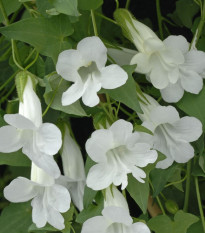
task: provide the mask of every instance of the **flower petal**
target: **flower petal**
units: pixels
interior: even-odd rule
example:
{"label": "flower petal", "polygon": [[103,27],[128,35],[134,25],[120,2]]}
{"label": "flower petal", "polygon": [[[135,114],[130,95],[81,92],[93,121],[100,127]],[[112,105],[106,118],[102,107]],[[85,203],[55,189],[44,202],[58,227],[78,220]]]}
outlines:
{"label": "flower petal", "polygon": [[4,120],[9,124],[15,127],[15,128],[22,129],[34,129],[36,128],[32,121],[23,116],[19,114],[5,114],[4,116]]}
{"label": "flower petal", "polygon": [[137,53],[137,54],[133,56],[130,62],[131,65],[137,64],[137,66],[135,70],[135,71],[140,73],[145,74],[149,73],[149,72],[151,68],[149,62],[149,55],[148,55],[144,53]]}
{"label": "flower petal", "polygon": [[68,191],[65,187],[64,187],[60,185],[56,184],[54,185],[46,188],[47,190],[47,200],[49,205],[56,210],[63,213],[67,211],[70,207],[70,204],[71,200],[70,195]]}
{"label": "flower petal", "polygon": [[35,124],[36,127],[39,127],[42,123],[42,112],[41,105],[40,101],[38,97],[33,89],[33,84],[31,79],[28,74],[28,77],[26,85],[23,92],[23,102],[20,101],[19,106],[19,114],[22,115],[28,119]]}
{"label": "flower petal", "polygon": [[77,48],[77,49],[80,53],[85,61],[92,62],[92,61],[95,62],[98,68],[99,69],[100,69],[105,66],[107,59],[107,49],[102,42],[99,37],[93,36],[94,37],[89,37],[85,38],[78,43]]}
{"label": "flower petal", "polygon": [[183,71],[181,73],[181,86],[187,91],[191,93],[198,94],[201,90],[203,86],[203,82],[202,78],[199,74],[194,71],[190,70],[187,70],[183,69]]}
{"label": "flower petal", "polygon": [[34,184],[35,183],[31,181],[26,178],[22,177],[18,177],[12,181],[11,182],[4,190],[4,194],[5,198],[11,202],[15,202],[16,203],[20,202],[24,202],[28,201],[38,195],[39,189],[39,187]]}
{"label": "flower petal", "polygon": [[50,206],[48,206],[47,209],[47,219],[48,223],[57,229],[61,230],[65,228],[64,222],[64,218],[63,217],[60,213]]}
{"label": "flower petal", "polygon": [[145,40],[143,45],[144,49],[146,52],[147,53],[151,53],[155,51],[159,51],[163,49],[164,48],[164,44],[163,43],[160,39],[152,37],[150,38],[149,38]]}
{"label": "flower petal", "polygon": [[62,143],[61,132],[58,127],[53,124],[49,123],[43,123],[36,133],[36,145],[41,152],[49,155],[53,155],[57,153],[61,147]]}
{"label": "flower petal", "polygon": [[181,50],[183,54],[187,52],[188,52],[189,48],[189,44],[186,39],[186,38],[180,35],[178,36],[170,35],[172,36],[169,36],[163,41],[166,46],[172,49],[177,49]]}
{"label": "flower petal", "polygon": [[106,232],[106,228],[110,225],[109,224],[103,216],[95,216],[97,217],[93,217],[89,219],[84,222],[82,228],[81,233],[104,233]]}
{"label": "flower petal", "polygon": [[21,134],[21,132],[14,127],[12,126],[4,126],[0,128],[0,152],[8,153],[12,152],[17,151],[21,148],[22,148],[23,144]]}
{"label": "flower petal", "polygon": [[93,161],[98,162],[105,162],[106,160],[106,154],[108,150],[112,149],[114,141],[113,142],[113,137],[112,133],[108,130],[104,129],[100,129],[93,132],[90,139],[87,140],[86,145],[86,151]]}
{"label": "flower petal", "polygon": [[102,215],[107,219],[114,223],[122,223],[128,226],[132,224],[133,221],[129,213],[130,212],[124,209],[124,208],[113,206],[109,206],[105,208],[104,208],[102,212]]}
{"label": "flower petal", "polygon": [[92,166],[88,173],[86,182],[88,187],[92,188],[94,190],[101,190],[106,188],[112,184],[113,180],[112,168],[106,163],[99,163],[101,164],[97,164],[93,166]]}
{"label": "flower petal", "polygon": [[132,228],[131,226],[133,233],[151,233],[151,232],[146,224],[145,224],[141,222],[139,222],[132,224]]}
{"label": "flower petal", "polygon": [[82,81],[80,79],[76,79],[78,80],[68,88],[67,91],[64,92],[62,96],[62,105],[65,106],[69,105],[75,102],[80,98],[81,98],[83,94],[85,89],[84,90],[84,85]]}
{"label": "flower petal", "polygon": [[71,49],[70,50],[66,50],[60,53],[58,59],[56,66],[57,73],[61,75],[64,79],[69,81],[76,82],[77,79],[79,79],[78,69],[82,66],[85,65],[81,55],[79,51]]}
{"label": "flower petal", "polygon": [[173,84],[170,83],[166,88],[160,90],[163,100],[164,100],[168,103],[175,103],[179,101],[182,97],[184,93],[184,89],[181,86],[180,82],[178,81],[177,83]]}
{"label": "flower petal", "polygon": [[126,72],[119,66],[115,64],[113,64],[106,67],[103,67],[101,71],[100,80],[102,84],[102,87],[106,89],[114,89],[119,87],[125,84],[128,78],[128,76]]}
{"label": "flower petal", "polygon": [[192,50],[188,52],[185,56],[185,64],[182,66],[186,69],[192,70],[200,74],[201,73],[203,72],[205,68],[204,69],[205,59],[205,52],[202,51]]}
{"label": "flower petal", "polygon": [[43,195],[39,195],[37,196],[32,200],[31,204],[33,208],[32,211],[32,220],[36,225],[39,228],[41,228],[45,226],[47,221],[47,215],[46,206],[44,206],[43,197]]}
{"label": "flower petal", "polygon": [[172,128],[170,128],[170,133],[174,134],[175,135],[174,137],[179,139],[180,140],[184,140],[188,142],[192,142],[195,141],[201,136],[202,132],[202,125],[200,121],[196,118],[194,117],[183,117],[178,121],[174,123]]}
{"label": "flower petal", "polygon": [[169,167],[173,164],[174,160],[170,158],[167,158],[163,160],[158,162],[156,165],[156,169],[157,168],[165,169]]}
{"label": "flower petal", "polygon": [[169,82],[168,78],[168,74],[166,70],[165,70],[161,64],[156,65],[151,71],[150,76],[150,78],[151,82],[155,88],[160,89],[162,89],[168,86]]}
{"label": "flower petal", "polygon": [[146,173],[141,169],[135,166],[134,166],[130,169],[132,170],[132,174],[139,182],[144,183],[146,182],[142,179],[146,178]]}
{"label": "flower petal", "polygon": [[[128,139],[132,134],[133,129],[133,125],[131,123],[121,119],[115,122],[110,126],[109,131],[111,131],[114,139],[119,145],[124,145],[126,144]],[[118,146],[117,144],[116,146]]]}
{"label": "flower petal", "polygon": [[169,123],[173,123],[180,119],[179,116],[179,114],[176,109],[172,106],[159,106],[152,110],[152,112],[150,114],[151,121],[155,123],[156,126],[162,124]]}
{"label": "flower petal", "polygon": [[99,102],[99,98],[97,94],[97,93],[101,88],[101,84],[97,78],[88,78],[88,79],[85,84],[84,88],[85,90],[82,96],[82,100],[84,104],[90,107],[92,107],[96,106]]}

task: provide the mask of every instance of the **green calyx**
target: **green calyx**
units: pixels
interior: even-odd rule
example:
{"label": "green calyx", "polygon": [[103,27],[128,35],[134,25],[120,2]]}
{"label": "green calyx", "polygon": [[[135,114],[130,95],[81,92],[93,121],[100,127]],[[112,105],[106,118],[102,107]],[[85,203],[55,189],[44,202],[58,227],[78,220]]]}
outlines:
{"label": "green calyx", "polygon": [[30,77],[33,85],[33,89],[35,90],[36,81],[36,77],[34,75],[27,71],[20,71],[16,76],[15,78],[16,88],[20,103],[21,102],[23,102],[23,95],[24,91],[28,78],[29,77]]}

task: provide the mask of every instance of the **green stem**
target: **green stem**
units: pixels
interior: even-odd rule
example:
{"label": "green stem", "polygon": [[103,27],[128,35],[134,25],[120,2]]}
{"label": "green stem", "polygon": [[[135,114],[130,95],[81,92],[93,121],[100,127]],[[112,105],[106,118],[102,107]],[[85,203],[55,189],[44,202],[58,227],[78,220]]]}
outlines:
{"label": "green stem", "polygon": [[109,18],[98,12],[95,12],[96,15],[112,23],[117,25],[117,22]]}
{"label": "green stem", "polygon": [[110,99],[109,95],[106,93],[106,97],[109,110],[110,116],[112,118],[112,122],[114,122],[113,111]]}
{"label": "green stem", "polygon": [[106,109],[105,105],[106,104],[101,102],[99,103],[100,105],[103,109],[103,110],[106,114],[112,123],[113,122],[114,122],[113,118],[110,114],[108,110]]}
{"label": "green stem", "polygon": [[93,26],[95,36],[98,36],[97,27],[95,17],[94,12],[95,11],[91,10],[91,14]]}
{"label": "green stem", "polygon": [[24,70],[24,68],[17,62],[15,54],[15,43],[13,39],[11,39],[12,50],[12,54],[13,60],[15,64],[20,70]]}
{"label": "green stem", "polygon": [[160,7],[160,0],[156,0],[156,8],[157,14],[158,24],[160,37],[163,41],[164,36],[163,38],[162,22],[162,17]]}
{"label": "green stem", "polygon": [[24,64],[26,64],[34,53],[36,49],[34,48],[30,53],[26,59],[25,58]]}
{"label": "green stem", "polygon": [[187,164],[187,178],[186,183],[185,196],[184,205],[183,209],[185,213],[186,211],[187,213],[188,209],[189,200],[190,190],[191,174],[191,159]]}
{"label": "green stem", "polygon": [[14,74],[9,77],[6,81],[6,83],[5,81],[1,87],[0,85],[0,91],[9,83],[10,83],[17,73],[16,71]]}
{"label": "green stem", "polygon": [[55,90],[50,102],[45,110],[42,115],[42,117],[44,117],[48,111],[52,104],[56,95],[57,91],[61,84],[63,80],[62,77],[58,84],[57,88]]}
{"label": "green stem", "polygon": [[117,0],[115,0],[116,4],[116,9],[120,8],[119,7],[119,1]]}
{"label": "green stem", "polygon": [[0,104],[6,101],[10,95],[14,90],[15,88],[15,83],[3,98],[1,98],[0,103]]}
{"label": "green stem", "polygon": [[201,14],[201,18],[198,26],[194,36],[191,45],[195,39],[195,46],[197,45],[198,41],[201,36],[202,31],[204,26],[205,20],[205,0],[203,3],[202,13]]}
{"label": "green stem", "polygon": [[128,9],[130,5],[130,0],[127,0],[126,3],[125,8]]}
{"label": "green stem", "polygon": [[2,2],[2,0],[0,0],[0,7],[5,23],[5,25],[8,26],[9,24],[9,19],[8,19],[6,11]]}
{"label": "green stem", "polygon": [[181,183],[186,180],[187,176],[187,173],[184,178],[180,180],[174,182],[168,183],[170,184],[165,185],[165,188],[170,186],[173,185]]}
{"label": "green stem", "polygon": [[195,182],[196,192],[198,204],[199,209],[202,223],[204,233],[205,233],[205,223],[203,209],[201,201],[199,186],[198,182],[198,178],[197,175],[194,179]]}
{"label": "green stem", "polygon": [[38,52],[37,52],[35,57],[33,61],[28,65],[26,66],[25,70],[28,70],[34,63],[35,65],[36,60],[37,61],[39,54]]}

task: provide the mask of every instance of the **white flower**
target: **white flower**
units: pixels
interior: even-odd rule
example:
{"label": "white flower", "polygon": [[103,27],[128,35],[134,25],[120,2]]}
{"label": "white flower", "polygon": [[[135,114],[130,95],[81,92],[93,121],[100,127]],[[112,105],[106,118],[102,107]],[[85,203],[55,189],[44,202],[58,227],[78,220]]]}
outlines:
{"label": "white flower", "polygon": [[198,94],[201,90],[203,86],[203,73],[205,70],[205,53],[201,51],[197,51],[196,49],[191,49],[189,52],[189,44],[186,39],[182,36],[169,36],[168,38],[164,40],[164,44],[171,49],[180,49],[183,54],[185,58],[185,62],[183,64],[179,65],[179,77],[178,81],[174,84],[170,84],[165,88],[160,90],[163,99],[167,102],[178,102],[182,97],[184,93],[184,90],[191,93],[196,94]]}
{"label": "white flower", "polygon": [[62,105],[69,105],[73,103],[82,97],[82,100],[85,105],[92,107],[99,103],[99,98],[97,92],[102,88],[109,89],[113,89],[123,85],[126,81],[128,77],[126,72],[122,68],[115,64],[105,67],[107,59],[107,50],[101,40],[97,37],[87,37],[79,42],[76,50],[71,49],[64,51],[59,55],[56,67],[57,72],[66,80],[74,82],[62,96]]}
{"label": "white flower", "polygon": [[109,206],[104,208],[102,212],[102,216],[98,216],[91,218],[84,222],[81,233],[150,233],[150,231],[146,224],[139,222],[133,224],[133,221],[128,211],[127,212],[124,208],[113,206]]}
{"label": "white flower", "polygon": [[179,78],[179,71],[178,66],[184,63],[184,57],[182,53],[179,49],[175,48],[166,46],[166,44],[160,40],[152,30],[132,17],[128,10],[122,9],[118,9],[115,13],[115,17],[117,21],[123,29],[124,33],[134,44],[138,50],[135,55],[131,58],[130,64],[137,64],[136,72],[142,73],[147,75],[148,80],[150,80],[154,87],[158,89],[162,89],[168,86],[168,83],[175,84]]}
{"label": "white flower", "polygon": [[11,202],[17,203],[20,202],[24,202],[28,201],[32,199],[31,204],[33,208],[32,213],[32,221],[36,224],[38,228],[44,227],[47,222],[56,228],[60,230],[65,228],[63,215],[59,214],[66,212],[70,207],[70,195],[67,189],[61,185],[55,184],[54,178],[48,175],[41,169],[32,164],[31,180],[23,177],[19,177],[13,180],[4,190],[4,194],[5,198]]}
{"label": "white flower", "polygon": [[[167,158],[164,160],[157,163],[156,167],[164,169],[172,165],[173,162],[175,161],[179,163],[185,163],[189,160],[194,156],[194,150],[189,142],[195,141],[199,138],[202,133],[202,124],[197,118],[193,117],[182,117],[181,120],[177,111],[174,107],[170,106],[160,106],[155,100],[151,101],[152,97],[148,97],[145,95],[149,102],[145,114],[139,114],[139,116],[143,122],[142,125],[152,131],[154,135],[154,144],[153,148],[159,151],[164,154]],[[143,110],[143,112],[146,106],[140,103]]]}
{"label": "white flower", "polygon": [[60,130],[53,124],[49,123],[42,123],[42,119],[41,106],[40,101],[37,96],[33,89],[32,82],[29,76],[23,93],[23,102],[19,106],[19,114],[8,114],[4,115],[4,120],[10,125],[4,126],[0,128],[0,151],[6,153],[17,151],[22,147],[22,152],[28,156],[35,164],[46,171],[47,173],[56,178],[60,175],[60,171],[53,157],[53,155],[57,153],[60,148],[62,143],[61,134]]}
{"label": "white flower", "polygon": [[97,164],[92,167],[89,171],[87,178],[87,186],[95,190],[101,190],[108,187],[112,183],[117,186],[121,184],[123,190],[127,185],[127,174],[130,173],[140,182],[144,182],[143,178],[147,177],[145,173],[142,169],[138,168],[147,166],[147,164],[156,162],[157,156],[157,152],[153,150],[150,150],[152,137],[151,135],[144,133],[136,132],[132,133],[133,129],[132,124],[123,120],[119,120],[113,123],[109,129],[103,129],[97,130],[91,134],[91,138],[87,140],[86,145],[86,149],[88,154]]}
{"label": "white flower", "polygon": [[81,152],[78,146],[71,136],[68,128],[67,125],[64,125],[64,134],[62,152],[61,154],[62,160],[63,169],[65,176],[62,181],[64,180],[65,185],[68,186],[69,191],[70,191],[72,199],[77,208],[81,211],[83,208],[83,199],[85,184],[86,176],[85,178],[85,173],[84,164]]}

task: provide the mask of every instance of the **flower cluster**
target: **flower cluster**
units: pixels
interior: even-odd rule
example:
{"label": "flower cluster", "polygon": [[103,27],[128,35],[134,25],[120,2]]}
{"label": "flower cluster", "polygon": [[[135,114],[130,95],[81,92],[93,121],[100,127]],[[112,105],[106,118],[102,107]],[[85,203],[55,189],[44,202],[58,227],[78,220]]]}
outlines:
{"label": "flower cluster", "polygon": [[[135,130],[131,122],[118,118],[119,107],[114,116],[111,102],[109,112],[102,104],[107,115],[106,126],[95,130],[85,144],[86,152],[94,164],[89,170],[86,177],[84,162],[80,149],[74,139],[70,125],[66,118],[60,121],[58,127],[51,123],[43,123],[41,103],[35,91],[35,79],[29,72],[23,71],[25,75],[22,76],[24,85],[20,92],[19,112],[15,114],[5,114],[4,121],[9,124],[0,128],[0,152],[9,153],[22,149],[22,153],[26,155],[32,162],[30,179],[19,177],[13,180],[4,190],[4,195],[10,202],[25,202],[31,200],[32,212],[32,219],[38,228],[44,227],[47,222],[59,230],[65,229],[64,219],[61,214],[68,211],[72,200],[75,207],[81,212],[84,208],[84,191],[86,186],[96,191],[101,191],[104,195],[103,208],[100,216],[96,216],[86,220],[82,227],[82,233],[151,233],[145,222],[133,222],[126,199],[116,186],[121,186],[122,191],[128,186],[128,174],[141,185],[145,182],[147,175],[145,167],[152,163],[155,168],[166,169],[174,163],[185,163],[194,157],[194,149],[190,142],[196,141],[202,133],[202,124],[197,118],[185,116],[181,117],[174,106],[162,106],[153,98],[145,93],[137,93],[142,113],[137,113],[141,126],[146,128],[143,132]],[[108,52],[118,64],[106,65],[107,61],[107,49],[101,40],[96,36],[84,38],[77,44],[77,48],[63,51],[59,55],[56,67],[57,73],[70,84],[69,88],[62,93],[61,104],[68,107],[82,97],[83,104],[90,107],[98,105],[100,101],[98,93],[101,89],[108,89],[123,88],[128,79],[128,74],[119,66],[125,64],[137,65],[135,71],[146,75],[147,80],[151,82],[155,88],[159,89],[164,100],[169,103],[180,101],[185,91],[196,94],[201,91],[203,84],[203,76],[205,72],[205,52],[197,51],[193,46],[189,49],[190,45],[183,36],[170,36],[163,41],[149,28],[133,18],[127,10],[118,9],[115,13],[115,17],[127,36],[134,44],[138,51],[131,50],[123,48],[119,51],[115,49],[109,49]],[[162,153],[167,158],[159,162],[157,151]],[[63,176],[61,173],[57,163],[60,158],[62,162]],[[60,156],[55,160],[54,156],[59,152]]]}

